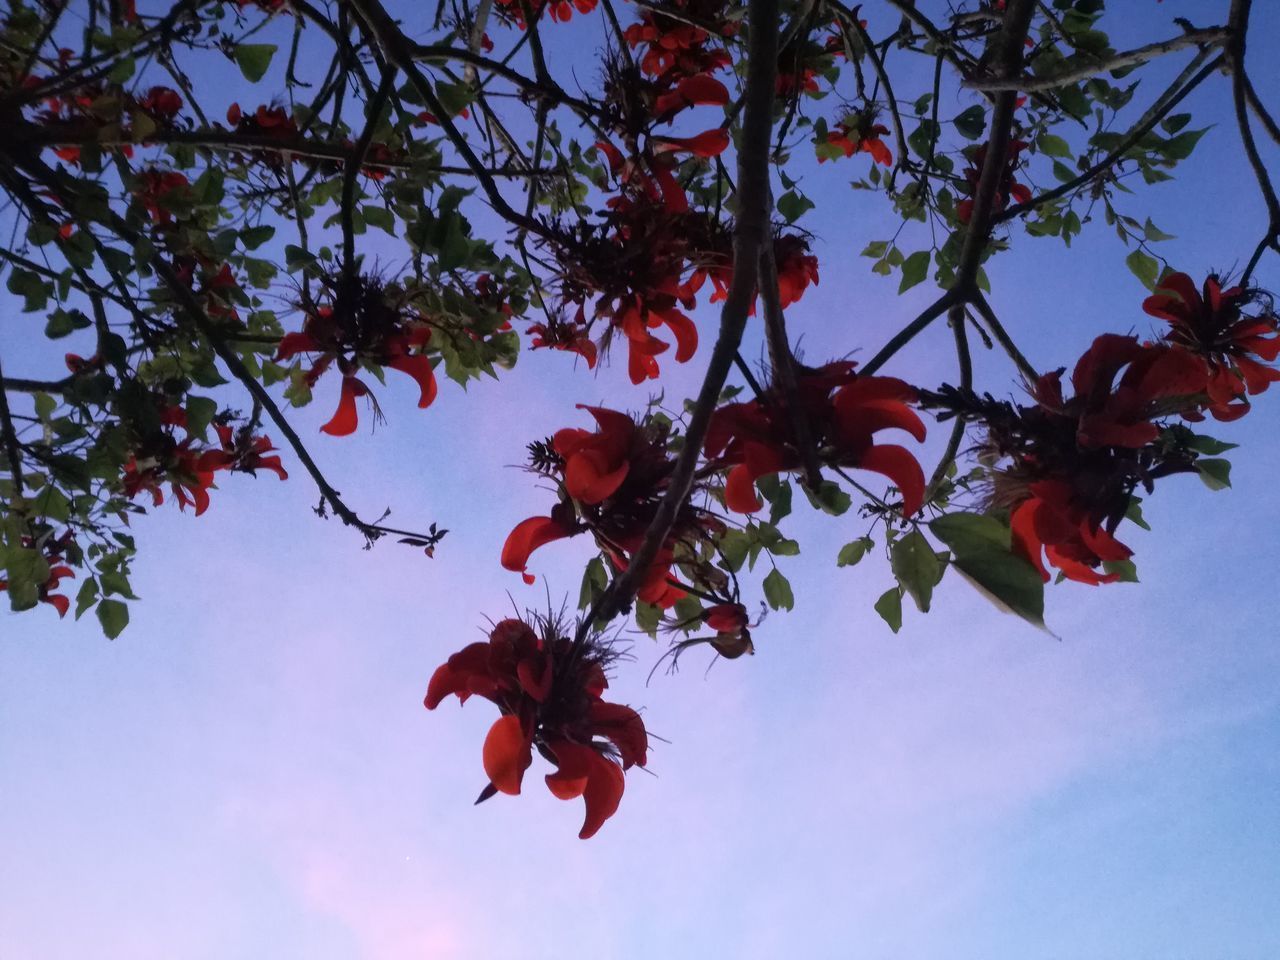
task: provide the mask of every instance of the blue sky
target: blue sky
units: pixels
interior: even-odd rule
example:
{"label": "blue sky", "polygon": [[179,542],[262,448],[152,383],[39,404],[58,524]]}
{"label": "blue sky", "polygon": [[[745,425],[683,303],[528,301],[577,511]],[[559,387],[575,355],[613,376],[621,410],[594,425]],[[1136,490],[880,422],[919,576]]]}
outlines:
{"label": "blue sky", "polygon": [[[496,565],[509,528],[548,504],[516,469],[527,441],[577,421],[572,402],[644,403],[619,368],[592,377],[560,355],[528,357],[499,383],[445,384],[431,411],[415,411],[409,383],[386,386],[387,426],[341,441],[313,433],[331,410],[326,395],[298,418],[330,477],[365,514],[391,504],[402,526],[435,520],[452,530],[434,561],[390,544],[364,553],[356,536],[309,513],[315,498],[304,476],[225,482],[200,520],[167,507],[139,522],[132,626],[112,644],[90,622],[59,622],[51,608],[0,620],[0,956],[26,958],[516,958],[696,956],[1002,960],[1268,958],[1280,954],[1280,792],[1277,606],[1269,575],[1279,561],[1277,396],[1263,395],[1249,419],[1211,431],[1236,443],[1232,490],[1212,494],[1191,476],[1169,479],[1144,506],[1152,533],[1130,532],[1143,582],[1095,589],[1069,584],[1048,591],[1046,615],[1060,642],[996,612],[956,578],[945,581],[927,618],[913,613],[895,637],[870,609],[891,578],[879,559],[837,570],[835,552],[862,528],[799,511],[790,529],[805,553],[783,563],[796,588],[797,611],[765,621],[755,657],[643,680],[661,651],[642,636],[613,688],[659,735],[648,775],[631,772],[620,813],[589,843],[576,840],[581,805],[556,801],[531,777],[524,796],[470,805],[483,782],[479,747],[493,716],[485,703],[423,711],[425,680],[446,654],[479,637],[485,618],[576,592],[585,544],[559,543],[538,553],[534,588]],[[1098,332],[1151,330],[1121,246],[1099,217],[1073,249],[1026,238],[990,267],[994,306],[1040,368],[1070,365]],[[864,358],[935,293],[925,285],[901,298],[856,253],[893,226],[845,186],[867,159],[812,169],[823,279],[789,318],[813,359],[860,343]],[[1197,115],[1218,120],[1173,184],[1141,189],[1127,202],[1174,236],[1159,251],[1193,276],[1244,262],[1265,223],[1230,117],[1226,78],[1213,78],[1190,102]],[[955,377],[941,326],[889,369],[925,384]],[[1123,5],[1117,44],[1183,12],[1208,23],[1226,3]],[[978,375],[996,392],[1016,390],[1007,360],[978,350]],[[1280,107],[1280,72],[1257,53],[1252,66],[1259,91]],[[1255,36],[1280,36],[1279,12],[1259,3]],[[691,390],[705,352],[663,383]],[[1260,269],[1262,284],[1280,288],[1280,257]]]}

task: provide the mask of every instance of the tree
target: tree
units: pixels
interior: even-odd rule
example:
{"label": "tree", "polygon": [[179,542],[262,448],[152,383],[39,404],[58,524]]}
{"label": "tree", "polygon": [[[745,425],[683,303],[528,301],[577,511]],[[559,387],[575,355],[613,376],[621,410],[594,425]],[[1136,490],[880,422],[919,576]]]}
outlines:
{"label": "tree", "polygon": [[[353,527],[369,546],[388,535],[432,557],[447,530],[405,530],[357,515],[325,475],[286,412],[313,399],[338,405],[321,432],[340,439],[383,415],[372,386],[388,369],[412,378],[427,409],[443,376],[461,386],[511,367],[522,346],[551,372],[581,376],[623,351],[633,386],[658,386],[668,359],[705,364],[698,394],[675,408],[652,396],[639,414],[593,405],[529,447],[528,472],[556,490],[546,512],[513,529],[497,559],[529,584],[532,553],[560,539],[589,534],[599,551],[583,572],[576,617],[535,612],[494,623],[489,640],[459,650],[430,679],[425,706],[478,694],[500,707],[482,754],[489,781],[480,797],[519,792],[535,747],[555,769],[546,779],[556,797],[585,797],[588,837],[618,808],[626,769],[646,762],[647,732],[636,710],[604,700],[617,623],[670,637],[669,665],[697,645],[729,660],[753,652],[754,608],[791,609],[792,588],[775,564],[758,576],[755,563],[800,552],[782,530],[797,484],[815,510],[867,521],[836,559],[844,567],[882,546],[897,582],[874,605],[896,632],[907,596],[922,613],[952,567],[1000,606],[1044,628],[1044,585],[1053,577],[1097,585],[1135,578],[1131,551],[1116,535],[1165,476],[1197,472],[1212,489],[1229,485],[1228,444],[1185,425],[1238,419],[1279,374],[1280,320],[1253,277],[1268,250],[1280,252],[1280,205],[1256,140],[1280,131],[1244,68],[1251,2],[1234,0],[1214,27],[1152,17],[1155,40],[1117,52],[1101,0],[998,0],[930,14],[906,0],[846,7],[837,2],[673,0],[639,6],[628,24],[610,0],[483,0],[394,15],[379,0],[183,2],[150,11],[125,2],[13,4],[4,26],[1,173],[15,230],[3,251],[9,292],[46,318],[45,338],[92,342],[91,355],[65,354],[66,375],[14,376],[14,359],[49,366],[46,348],[0,357],[4,587],[14,611],[53,607],[95,613],[112,639],[128,622],[131,519],[171,500],[200,517],[218,480],[301,465],[318,490],[317,512]],[[1035,370],[991,305],[985,266],[1018,236],[1084,238],[1097,211],[1131,249],[1125,263],[1151,292],[1141,306],[1156,333],[1101,335],[1067,371]],[[820,274],[803,218],[815,205],[801,182],[853,171],[855,190],[886,202],[898,224],[889,239],[860,238],[874,274],[898,278],[900,293],[931,280],[940,292],[867,361],[802,362],[784,322]],[[1197,86],[1229,81],[1238,132],[1268,220],[1263,235],[1241,239],[1248,260],[1236,278],[1161,259],[1152,245],[1169,238],[1138,206],[1208,132],[1178,107]],[[945,317],[956,357],[956,382],[927,387],[880,370]],[[1006,400],[975,384],[969,337],[1005,353],[1026,394]],[[889,430],[925,442],[924,413],[949,427],[944,452],[929,471]],[[378,264],[360,241],[373,228],[402,241],[403,263]],[[741,352],[745,331],[762,328],[768,362],[755,371]],[[572,92],[585,43],[601,51],[592,80]],[[1173,57],[1186,65],[1154,96],[1148,74]]]}

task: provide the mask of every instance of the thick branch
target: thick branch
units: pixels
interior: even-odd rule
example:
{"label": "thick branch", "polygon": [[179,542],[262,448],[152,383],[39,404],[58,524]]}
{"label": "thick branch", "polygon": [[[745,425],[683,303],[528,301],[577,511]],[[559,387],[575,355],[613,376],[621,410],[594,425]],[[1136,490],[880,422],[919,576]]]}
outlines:
{"label": "thick branch", "polygon": [[1101,61],[1080,64],[1058,73],[1044,76],[1024,76],[1008,79],[971,79],[963,82],[963,87],[981,91],[998,91],[1011,90],[1027,92],[1045,91],[1083,81],[1099,74],[1136,66],[1162,55],[1192,46],[1210,46],[1221,44],[1228,36],[1227,29],[1215,27],[1191,31],[1180,36],[1123,52]]}
{"label": "thick branch", "polygon": [[822,479],[819,460],[808,421],[799,401],[796,363],[787,336],[784,313],[780,299],[776,261],[772,244],[767,238],[760,248],[758,260],[759,291],[762,300],[767,344],[772,372],[772,381],[778,392],[800,454],[805,473],[805,483],[815,494],[820,489]]}
{"label": "thick branch", "polygon": [[742,135],[738,155],[738,211],[734,231],[734,275],[722,312],[717,340],[666,492],[638,550],[630,557],[627,569],[616,576],[579,626],[578,639],[582,639],[597,620],[610,620],[629,605],[669,532],[680,509],[687,503],[710,420],[740,344],[755,291],[758,257],[767,237],[770,204],[769,157],[776,72],[778,15],[777,0],[750,0],[748,70]]}

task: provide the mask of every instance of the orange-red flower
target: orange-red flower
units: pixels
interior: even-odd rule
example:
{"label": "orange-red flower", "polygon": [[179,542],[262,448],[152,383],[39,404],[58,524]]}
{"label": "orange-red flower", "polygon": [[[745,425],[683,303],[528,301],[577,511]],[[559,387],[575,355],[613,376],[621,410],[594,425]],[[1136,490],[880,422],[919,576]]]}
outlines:
{"label": "orange-red flower", "polygon": [[[590,531],[607,560],[617,570],[624,570],[642,542],[668,484],[674,461],[668,451],[666,428],[651,424],[641,426],[628,414],[598,407],[584,407],[597,422],[596,431],[569,428],[558,431],[547,444],[531,444],[534,471],[558,482],[562,497],[548,516],[530,517],[516,526],[506,540],[501,555],[502,567],[522,574],[527,583],[534,582],[526,567],[531,553],[548,542]],[[641,601],[668,609],[685,595],[685,590],[672,580],[676,544],[704,539],[717,522],[689,503],[684,506],[663,545],[640,579],[637,595]]]}
{"label": "orange-red flower", "polygon": [[[821,462],[879,473],[892,481],[902,495],[904,515],[914,515],[922,505],[925,485],[922,471],[913,454],[900,446],[875,443],[875,434],[884,429],[901,429],[923,442],[926,426],[911,408],[917,391],[897,378],[856,376],[851,363],[840,362],[800,373],[796,399],[799,413],[807,422]],[[771,388],[763,398],[724,406],[714,413],[704,448],[708,459],[727,468],[725,504],[735,512],[752,513],[764,506],[753,486],[760,477],[801,468],[803,460],[779,391]]]}
{"label": "orange-red flower", "polygon": [[[889,129],[883,125],[875,122],[873,116],[855,113],[841,120],[836,127],[828,132],[826,142],[840,148],[846,158],[852,157],[855,152],[867,152],[875,162],[890,167],[893,161],[892,153],[881,138],[889,134]],[[824,154],[819,154],[819,163],[825,162],[828,157]]]}
{"label": "orange-red flower", "polygon": [[1044,562],[1044,556],[1070,580],[1092,585],[1111,583],[1120,579],[1120,573],[1100,573],[1095,569],[1105,562],[1125,561],[1133,552],[1102,525],[1100,519],[1079,501],[1071,484],[1061,480],[1043,480],[1029,485],[1029,496],[1014,508],[1011,514],[1012,540],[1014,550],[1032,563],[1046,582],[1051,578]]}
{"label": "orange-red flower", "polygon": [[[1280,353],[1277,317],[1270,309],[1256,316],[1244,316],[1243,309],[1255,297],[1241,286],[1222,289],[1220,278],[1211,274],[1203,281],[1203,297],[1186,273],[1172,273],[1161,279],[1156,293],[1144,300],[1143,309],[1150,315],[1167,321],[1171,328],[1163,337],[1166,341],[1191,353],[1204,364],[1206,373],[1205,391],[1209,399],[1206,409],[1218,420],[1235,420],[1249,411],[1246,394],[1259,394],[1280,378],[1280,370],[1264,365],[1275,361]],[[1202,419],[1196,411],[1183,411],[1187,419]]]}
{"label": "orange-red flower", "polygon": [[380,283],[362,278],[340,288],[331,305],[316,308],[307,314],[302,331],[287,334],[281,339],[274,359],[278,362],[305,353],[319,354],[304,377],[311,386],[335,363],[343,376],[338,407],[334,415],[320,430],[332,436],[350,436],[358,427],[357,398],[371,395],[366,384],[356,376],[361,362],[397,370],[412,378],[420,389],[418,408],[425,409],[435,401],[438,389],[431,360],[424,352],[431,340],[431,328],[414,314],[407,314],[388,302]]}
{"label": "orange-red flower", "polygon": [[599,638],[574,643],[549,618],[539,622],[539,632],[522,620],[508,619],[495,624],[487,642],[473,643],[453,655],[432,675],[423,704],[433,710],[448,696],[455,695],[464,703],[472,694],[493,702],[502,713],[485,738],[481,759],[490,783],[480,795],[482,801],[497,792],[518,796],[535,748],[557,769],[545,778],[549,790],[559,799],[584,798],[586,815],[579,837],[587,840],[616,812],[625,788],[624,770],[647,763],[648,738],[643,720],[633,708],[601,699],[608,685],[606,669],[616,654]]}

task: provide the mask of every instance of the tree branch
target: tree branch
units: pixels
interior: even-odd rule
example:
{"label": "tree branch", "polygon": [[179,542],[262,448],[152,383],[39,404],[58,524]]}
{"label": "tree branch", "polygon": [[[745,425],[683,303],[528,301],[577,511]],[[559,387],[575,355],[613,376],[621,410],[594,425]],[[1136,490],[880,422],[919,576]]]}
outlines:
{"label": "tree branch", "polygon": [[1074,179],[1042,193],[1026,202],[1010,206],[993,217],[993,224],[1002,223],[1037,207],[1072,193],[1090,182],[1117,163],[1179,103],[1205,79],[1223,65],[1224,57],[1219,56],[1201,69],[1187,82],[1174,92],[1174,88],[1182,80],[1181,76],[1153,105],[1115,149]]}
{"label": "tree branch", "polygon": [[580,623],[576,638],[580,643],[597,620],[610,620],[631,603],[640,583],[668,535],[678,512],[688,500],[710,420],[737,352],[755,293],[758,257],[767,237],[770,205],[769,158],[777,62],[778,0],[750,0],[748,66],[743,124],[738,156],[738,211],[733,236],[734,274],[722,311],[718,337],[685,434],[684,444],[670,477],[668,488],[640,545],[630,558],[627,568],[613,580]]}
{"label": "tree branch", "polygon": [[1180,36],[1153,43],[1118,54],[1099,62],[1081,64],[1056,74],[1044,76],[1023,76],[1007,79],[971,79],[963,81],[962,86],[974,90],[991,92],[1009,90],[1028,92],[1039,92],[1083,81],[1099,74],[1139,65],[1159,56],[1191,46],[1214,46],[1222,43],[1228,38],[1228,31],[1220,26],[1191,31]]}

